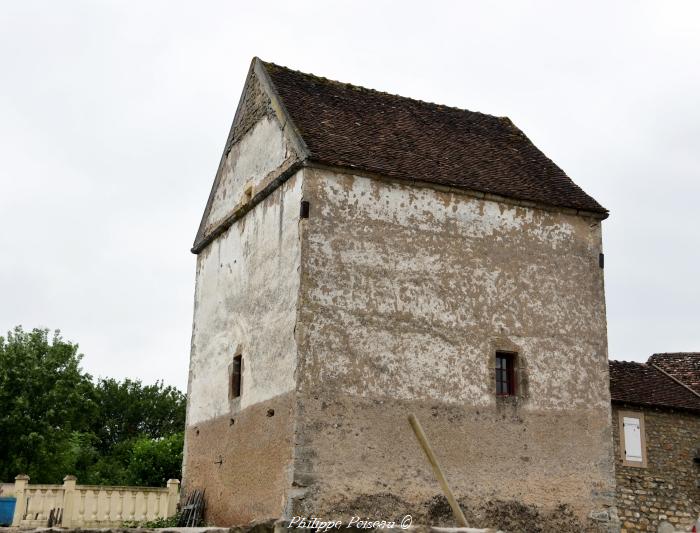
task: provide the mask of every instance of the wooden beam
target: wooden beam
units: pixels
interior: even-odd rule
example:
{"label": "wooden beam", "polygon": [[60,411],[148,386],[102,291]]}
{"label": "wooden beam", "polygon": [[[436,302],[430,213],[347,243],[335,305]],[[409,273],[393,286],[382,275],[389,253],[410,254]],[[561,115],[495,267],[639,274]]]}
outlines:
{"label": "wooden beam", "polygon": [[468,524],[462,511],[450,488],[436,456],[430,445],[423,429],[420,423],[414,414],[409,414],[408,419],[411,426],[416,436],[432,467],[434,473],[444,493],[460,527],[468,527]]}

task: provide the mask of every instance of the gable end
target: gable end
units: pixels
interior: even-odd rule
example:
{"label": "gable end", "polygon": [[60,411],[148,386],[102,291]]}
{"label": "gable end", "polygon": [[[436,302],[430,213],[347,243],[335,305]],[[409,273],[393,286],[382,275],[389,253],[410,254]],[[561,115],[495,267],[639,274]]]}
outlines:
{"label": "gable end", "polygon": [[[305,143],[294,126],[270,81],[264,65],[258,58],[253,58],[242,93],[207,202],[191,252],[197,254],[202,250],[247,210],[260,201],[298,169],[298,162],[304,159],[308,153]],[[246,206],[231,205],[230,208],[238,212],[238,216],[234,213],[210,225],[210,219],[217,200],[217,193],[222,185],[227,162],[233,148],[243,140],[257,125],[267,120],[277,123],[291,148],[287,152],[285,162],[278,167],[278,176],[266,176],[268,183],[257,190]]]}

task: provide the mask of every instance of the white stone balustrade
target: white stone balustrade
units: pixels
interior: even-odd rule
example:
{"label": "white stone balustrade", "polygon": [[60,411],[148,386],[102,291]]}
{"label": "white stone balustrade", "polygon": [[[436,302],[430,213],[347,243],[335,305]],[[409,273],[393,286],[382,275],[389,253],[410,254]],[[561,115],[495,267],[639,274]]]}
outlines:
{"label": "white stone balustrade", "polygon": [[63,485],[30,485],[28,475],[18,475],[15,479],[14,493],[16,500],[16,505],[12,525],[27,527],[47,527],[51,510],[62,510],[62,520],[60,525],[64,527],[113,527],[121,525],[125,521],[133,521],[140,522],[169,517],[175,514],[179,495],[179,480],[170,479],[165,488],[153,487],[108,486],[78,485],[75,476],[65,476]]}

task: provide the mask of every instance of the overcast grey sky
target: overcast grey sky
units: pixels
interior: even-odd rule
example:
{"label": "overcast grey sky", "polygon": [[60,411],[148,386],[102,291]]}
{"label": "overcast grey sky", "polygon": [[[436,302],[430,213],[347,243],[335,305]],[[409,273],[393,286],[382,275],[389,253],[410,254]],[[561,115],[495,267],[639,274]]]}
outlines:
{"label": "overcast grey sky", "polygon": [[64,337],[80,343],[85,368],[95,376],[157,378],[186,389],[196,257],[189,253],[252,56],[293,68],[394,93],[511,118],[550,157],[612,213],[604,225],[610,358],[642,361],[654,351],[700,350],[698,267],[700,263],[700,179],[700,2],[621,2],[418,2],[352,1],[236,2],[3,0],[0,11],[0,333],[15,326],[61,328]]}

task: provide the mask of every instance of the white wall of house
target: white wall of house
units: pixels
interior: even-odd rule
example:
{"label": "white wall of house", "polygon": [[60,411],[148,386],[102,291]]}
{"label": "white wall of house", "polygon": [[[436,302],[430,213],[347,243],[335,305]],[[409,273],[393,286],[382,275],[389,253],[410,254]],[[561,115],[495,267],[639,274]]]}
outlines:
{"label": "white wall of house", "polygon": [[298,172],[255,208],[207,247],[198,257],[189,387],[188,426],[230,413],[228,368],[236,354],[241,353],[243,358],[243,371],[240,409],[293,390],[295,385],[296,349],[294,334],[298,298],[300,254],[299,227],[299,209],[302,192],[302,173]]}

